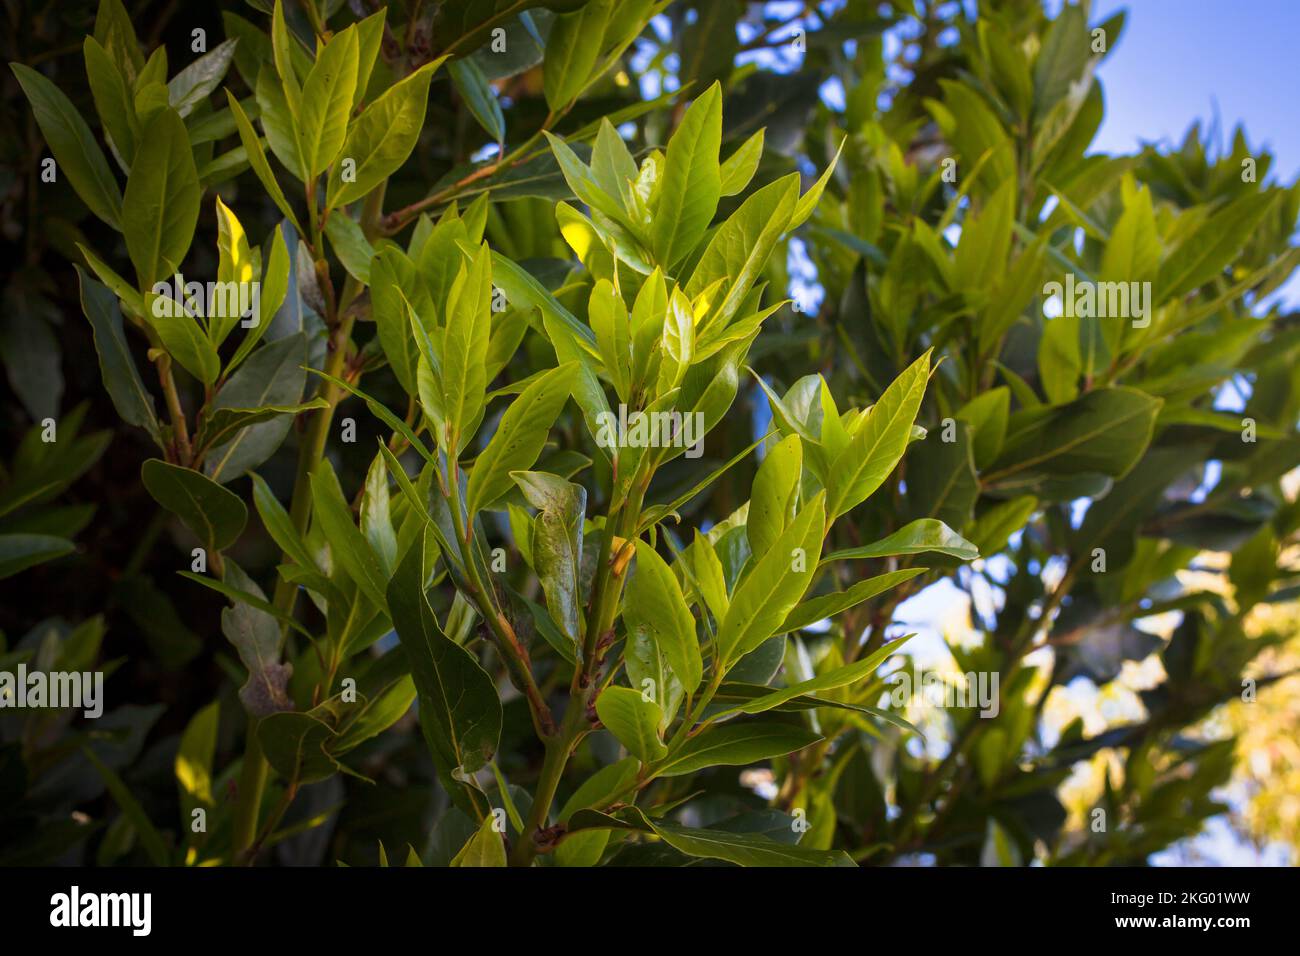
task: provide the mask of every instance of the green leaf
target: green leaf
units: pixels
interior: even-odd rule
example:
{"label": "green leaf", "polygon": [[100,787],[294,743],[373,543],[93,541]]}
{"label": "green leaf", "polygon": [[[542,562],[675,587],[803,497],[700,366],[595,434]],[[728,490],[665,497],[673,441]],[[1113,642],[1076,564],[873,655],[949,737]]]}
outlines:
{"label": "green leaf", "polygon": [[890,572],[860,581],[843,591],[835,592],[805,601],[796,606],[787,617],[781,627],[783,634],[795,631],[829,618],[889,590],[925,572],[925,568],[911,568]]}
{"label": "green leaf", "polygon": [[788,525],[797,509],[799,488],[802,471],[802,442],[798,435],[792,434],[780,441],[768,451],[758,469],[753,483],[746,523],[746,531],[752,552],[760,555],[768,552]]}
{"label": "green leaf", "polygon": [[663,715],[660,706],[637,690],[619,686],[609,686],[602,691],[596,701],[596,711],[601,721],[626,749],[643,764],[648,765],[667,756],[668,750],[657,733]]}
{"label": "green leaf", "polygon": [[414,296],[419,282],[415,265],[400,249],[389,245],[378,252],[370,264],[372,316],[376,325],[380,344],[398,381],[409,395],[417,395],[416,374],[419,355],[406,309],[413,307],[420,312],[419,299],[411,300],[408,295]]}
{"label": "green leaf", "polygon": [[190,810],[199,806],[211,808],[214,804],[212,789],[212,771],[217,739],[220,710],[219,699],[202,708],[193,716],[182,734],[173,767],[182,803],[182,818],[187,824],[190,820]]}
{"label": "green leaf", "polygon": [[511,472],[531,470],[545,445],[550,429],[567,399],[576,363],[568,363],[551,370],[530,383],[507,409],[486,448],[477,458],[469,477],[467,491],[467,510],[471,517],[484,507],[493,503],[512,487]]}
{"label": "green leaf", "polygon": [[386,605],[385,591],[387,582],[374,555],[361,532],[353,522],[351,511],[340,487],[332,465],[327,457],[319,463],[311,474],[311,487],[314,518],[319,524],[330,547],[332,557],[375,605],[381,608]]}
{"label": "green leaf", "polygon": [[492,274],[494,283],[504,292],[508,301],[516,308],[536,308],[548,322],[562,327],[570,334],[575,344],[587,355],[598,359],[594,332],[576,318],[534,277],[520,266],[499,253],[492,252]]}
{"label": "green leaf", "polygon": [[1010,536],[1024,526],[1038,506],[1038,499],[1032,495],[1023,495],[998,504],[979,515],[970,531],[970,540],[981,555],[994,555],[1005,546]]}
{"label": "green leaf", "polygon": [[626,792],[635,781],[640,768],[640,762],[634,757],[627,757],[597,771],[586,779],[563,805],[557,818],[563,823],[580,810],[605,806]]}
{"label": "green leaf", "polygon": [[317,570],[318,566],[308,550],[306,545],[294,526],[291,518],[265,481],[258,474],[250,474],[253,485],[254,504],[267,531],[280,549],[302,567],[311,570]]}
{"label": "green leaf", "polygon": [[269,253],[258,298],[255,322],[245,335],[226,368],[226,375],[231,376],[270,328],[274,318],[284,301],[289,290],[289,260],[283,225],[273,229]]}
{"label": "green leaf", "polygon": [[240,140],[245,149],[249,163],[262,186],[277,207],[293,225],[300,235],[302,230],[291,207],[268,162],[262,144],[245,112],[232,93],[226,92],[231,111],[234,117]]}
{"label": "green leaf", "polygon": [[1072,94],[1071,87],[1082,79],[1092,54],[1086,19],[1083,10],[1077,6],[1066,5],[1059,16],[1051,21],[1036,60],[1033,73],[1035,124],[1041,122],[1059,102]]}
{"label": "green leaf", "polygon": [[331,753],[329,747],[337,736],[333,722],[338,718],[331,711],[338,706],[336,701],[328,701],[309,712],[278,712],[267,715],[257,725],[256,730],[266,762],[292,786],[320,782],[345,769]]}
{"label": "green leaf", "polygon": [[[307,357],[306,333],[298,332],[267,344],[256,350],[223,386],[211,404],[210,416],[222,409],[253,409],[297,406],[301,400],[306,374],[302,367]],[[292,418],[274,414],[269,420],[249,425],[235,434],[230,440],[211,448],[205,455],[205,473],[217,481],[227,482],[262,464],[280,447],[292,424]]]}
{"label": "green leaf", "polygon": [[1156,417],[1162,404],[1162,400],[1130,387],[1111,387],[1094,390],[1067,404],[1023,409],[1011,416],[1003,451],[983,479],[985,484],[996,483],[1007,486],[1031,482],[1040,474],[1072,476],[1086,471],[1121,478],[1140,459],[1150,441]]}
{"label": "green leaf", "polygon": [[127,280],[112,269],[91,250],[79,242],[77,248],[88,265],[102,283],[107,286],[122,302],[128,314],[143,318],[146,314],[144,298]]}
{"label": "green leaf", "polygon": [[853,684],[870,677],[885,659],[896,653],[899,647],[914,635],[908,635],[892,642],[859,661],[832,670],[765,695],[731,707],[715,715],[715,719],[737,713],[754,714],[766,712],[802,695],[838,688]]}
{"label": "green leaf", "polygon": [[652,225],[651,246],[658,263],[667,270],[693,249],[704,235],[715,212],[721,193],[720,165],[718,159],[721,136],[721,86],[715,83],[690,106],[668,144],[662,181],[659,186],[658,209]]}
{"label": "green leaf", "polygon": [[757,721],[748,721],[711,726],[688,739],[659,765],[652,768],[653,775],[670,777],[686,775],[714,766],[743,766],[800,750],[821,740],[821,736],[800,725]]}
{"label": "green leaf", "polygon": [[588,318],[600,348],[602,360],[620,399],[625,401],[631,396],[631,349],[630,322],[625,303],[608,279],[601,278],[593,287],[588,304]]}
{"label": "green leaf", "polygon": [[158,295],[148,289],[144,296],[147,320],[153,327],[168,354],[187,371],[206,385],[214,384],[220,373],[220,360],[215,346],[205,332],[198,318],[188,312],[184,305],[167,295]]}
{"label": "green leaf", "polygon": [[636,565],[628,582],[624,602],[623,618],[629,634],[644,633],[668,663],[687,694],[692,695],[702,679],[703,665],[693,617],[689,609],[673,572],[648,542],[636,540]]}
{"label": "green leaf", "polygon": [[92,37],[86,37],[82,47],[90,89],[110,147],[116,151],[120,161],[128,169],[134,156],[138,125],[131,93],[122,73],[104,48]]}
{"label": "green leaf", "polygon": [[358,68],[356,87],[352,105],[353,109],[365,98],[382,45],[386,21],[387,7],[380,7],[377,11],[356,24],[358,35]]}
{"label": "green leaf", "polygon": [[129,424],[144,428],[161,449],[164,445],[152,395],[146,390],[125,338],[122,317],[116,297],[106,286],[88,277],[78,265],[76,269],[80,283],[82,307],[91,325],[104,384],[120,417]]}
{"label": "green leaf", "polygon": [[165,841],[127,785],[117,773],[100,759],[89,746],[83,746],[81,751],[103,780],[107,789],[132,827],[153,864],[161,867],[170,865],[170,855]]}
{"label": "green leaf", "polygon": [[956,412],[954,417],[969,424],[972,432],[974,461],[978,469],[984,469],[993,462],[1000,452],[1005,439],[1010,405],[1010,389],[1006,386],[999,386],[981,393]]}
{"label": "green leaf", "polygon": [[854,866],[852,859],[842,851],[822,851],[778,842],[760,834],[707,829],[689,828],[661,821],[653,821],[637,808],[629,806],[611,815],[592,810],[579,811],[573,818],[570,829],[618,828],[653,833],[674,849],[689,856],[721,860],[743,866],[777,867],[804,866]]}
{"label": "green leaf", "polygon": [[601,190],[611,197],[621,197],[638,178],[638,168],[624,141],[608,118],[602,116],[591,158],[591,175]]}
{"label": "green leaf", "polygon": [[348,273],[364,285],[371,285],[371,263],[375,254],[359,223],[341,210],[337,210],[327,220],[325,230],[332,248]]}
{"label": "green leaf", "polygon": [[752,179],[757,169],[763,153],[765,129],[761,128],[753,134],[733,153],[720,166],[721,196],[725,197],[740,194]]}
{"label": "green leaf", "polygon": [[868,498],[884,481],[895,468],[906,449],[929,375],[930,351],[926,351],[891,384],[857,427],[845,449],[833,460],[830,466],[827,517],[833,520]]}
{"label": "green leaf", "polygon": [[494,814],[487,814],[478,829],[451,861],[450,867],[507,867],[507,861],[503,834],[494,829],[496,818]]}
{"label": "green leaf", "polygon": [[122,226],[129,254],[142,289],[148,288],[180,264],[189,248],[196,227],[201,192],[193,156],[184,123],[173,109],[165,108],[158,111],[141,132],[142,147],[128,177],[122,211]]}
{"label": "green leaf", "polygon": [[275,70],[267,63],[259,72],[255,92],[255,97],[260,113],[260,118],[269,148],[289,173],[298,180],[302,180],[302,168],[292,112],[286,99],[285,90],[277,80]]}
{"label": "green leaf", "polygon": [[[218,281],[234,289],[249,288],[260,279],[244,228],[236,216],[218,196],[216,200],[216,216],[218,227]],[[237,292],[232,296],[223,296],[215,301],[208,319],[208,337],[217,349],[241,319],[237,302],[239,297]],[[232,298],[234,306],[224,301]]]}
{"label": "green leaf", "polygon": [[954,288],[963,291],[976,291],[990,287],[1003,270],[1008,260],[1015,212],[1015,180],[1008,180],[990,197],[976,215],[970,216],[964,224],[954,259]]}
{"label": "green leaf", "polygon": [[326,399],[319,397],[308,402],[291,405],[270,405],[253,408],[214,407],[201,412],[198,431],[195,437],[196,446],[202,448],[218,445],[230,440],[245,427],[285,415],[291,416],[315,409],[329,407]]}
{"label": "green leaf", "polygon": [[839,560],[877,558],[935,552],[966,560],[973,560],[980,555],[973,545],[937,519],[926,518],[912,521],[896,532],[879,541],[864,546],[833,552],[822,559],[821,564]]}
{"label": "green leaf", "polygon": [[[248,673],[248,677],[238,692],[240,701],[251,716],[257,719],[293,708],[287,689],[293,666],[281,662],[281,626],[275,615],[257,605],[266,605],[264,592],[231,560],[226,560],[225,567],[224,593],[233,601],[232,607],[223,609],[221,617],[222,632],[235,648]],[[212,579],[195,577],[208,584]]]}
{"label": "green leaf", "polygon": [[[181,571],[180,575],[204,587],[222,594],[237,604],[244,604],[279,622],[283,626],[294,630],[310,641],[314,636],[301,624],[295,618],[280,610],[266,600],[260,589],[249,581],[249,588],[235,587],[207,575],[188,571]],[[225,563],[228,569],[233,564],[228,559]]]}
{"label": "green leaf", "polygon": [[484,130],[499,144],[505,140],[505,118],[495,92],[482,70],[473,58],[462,58],[452,62],[448,68],[454,84],[462,99]]}
{"label": "green leaf", "polygon": [[1157,305],[1185,294],[1219,275],[1241,248],[1272,207],[1278,195],[1273,190],[1244,196],[1237,199],[1208,218],[1172,251],[1160,268],[1152,305]]}
{"label": "green leaf", "polygon": [[804,507],[775,542],[768,553],[761,555],[735,590],[717,637],[717,655],[725,669],[773,635],[806,591],[814,573],[821,550],[826,518],[824,492]]}
{"label": "green leaf", "polygon": [[191,114],[217,87],[229,69],[238,41],[234,39],[227,39],[205,54],[197,58],[178,73],[167,84],[169,104],[183,118]]}
{"label": "green leaf", "polygon": [[535,570],[541,582],[551,616],[575,646],[581,646],[581,600],[582,530],[586,507],[586,491],[584,487],[544,472],[516,471],[510,475],[519,487],[528,503],[539,511],[533,523],[529,547]]}
{"label": "green leaf", "polygon": [[303,87],[297,125],[300,156],[305,176],[310,179],[316,177],[332,163],[344,141],[356,89],[359,62],[358,33],[355,27],[349,27],[336,35],[321,49]]}
{"label": "green leaf", "polygon": [[387,475],[384,457],[377,453],[368,470],[361,505],[361,529],[377,558],[385,579],[391,578],[396,566],[398,554],[398,543],[392,522]]}
{"label": "green leaf", "polygon": [[220,551],[234,543],[243,531],[247,517],[247,508],[239,497],[198,472],[157,459],[149,459],[142,465],[141,476],[145,487],[157,502],[178,516],[210,551]]}
{"label": "green leaf", "polygon": [[787,228],[793,231],[809,219],[821,199],[825,187],[838,163],[839,158],[848,139],[844,136],[834,156],[821,175],[813,185],[799,200]]}
{"label": "green leaf", "polygon": [[13,63],[11,68],[32,106],[38,125],[59,167],[87,207],[99,218],[115,229],[122,230],[123,198],[105,158],[89,127],[66,96],[49,80],[26,65]]}
{"label": "green leaf", "polygon": [[275,0],[272,12],[272,31],[271,36],[274,64],[280,79],[285,98],[295,122],[301,110],[301,101],[302,93],[294,62],[295,47],[285,19],[282,0]]}
{"label": "green leaf", "polygon": [[63,538],[44,534],[0,534],[0,579],[9,577],[22,571],[29,567],[52,560],[70,553],[75,550],[75,545],[70,541]]}
{"label": "green leaf", "polygon": [[613,0],[589,0],[580,10],[556,18],[547,39],[543,64],[543,91],[548,106],[553,113],[562,113],[586,86],[602,51],[602,40],[614,5]]}
{"label": "green leaf", "polygon": [[552,113],[562,113],[584,88],[601,55],[601,43],[614,6],[614,0],[589,0],[580,10],[557,17],[546,40],[546,55],[542,62],[542,89]]}
{"label": "green leaf", "polygon": [[[446,57],[441,57],[426,64],[393,86],[367,107],[352,124],[329,178],[326,207],[331,208],[351,203],[363,197],[402,166],[414,148],[423,125],[432,74]],[[355,161],[355,178],[348,183],[342,180],[342,168],[348,159]]]}
{"label": "green leaf", "polygon": [[492,282],[490,253],[485,242],[465,269],[458,273],[447,302],[446,317],[438,357],[440,361],[440,378],[446,427],[454,445],[446,448],[447,457],[454,457],[471,437],[483,411],[486,393],[486,359],[490,336]]}
{"label": "green leaf", "polygon": [[[930,431],[925,439],[917,441],[909,453],[906,489],[907,515],[911,517],[933,517],[956,529],[965,529],[971,518],[973,509],[981,491],[975,470],[970,426],[965,421],[953,421],[938,431]],[[947,433],[951,424],[952,434]]]}
{"label": "green leaf", "polygon": [[742,307],[754,283],[765,269],[778,240],[788,227],[798,199],[799,174],[790,174],[758,190],[744,201],[740,207],[714,234],[694,270],[686,287],[686,294],[693,299],[718,280],[724,280],[726,293],[706,320],[709,328],[724,329]]}
{"label": "green leaf", "polygon": [[131,19],[121,0],[101,0],[97,8],[93,33],[94,38],[112,57],[128,83],[134,83],[146,67]]}
{"label": "green leaf", "polygon": [[409,548],[387,588],[388,607],[397,635],[409,659],[420,702],[419,714],[421,727],[443,784],[461,809],[472,808],[474,795],[462,776],[485,766],[497,749],[502,723],[501,705],[493,681],[468,651],[449,640],[440,628],[425,595],[426,568],[423,541]]}
{"label": "green leaf", "polygon": [[545,131],[547,140],[565,181],[575,196],[595,211],[603,213],[612,220],[626,223],[629,218],[619,199],[605,191],[597,182],[592,171],[563,140]]}

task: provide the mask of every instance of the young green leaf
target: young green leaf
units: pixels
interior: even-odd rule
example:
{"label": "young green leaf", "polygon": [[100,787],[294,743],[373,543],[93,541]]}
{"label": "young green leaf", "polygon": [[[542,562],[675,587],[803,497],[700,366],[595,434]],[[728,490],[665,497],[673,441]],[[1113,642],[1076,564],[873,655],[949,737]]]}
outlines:
{"label": "young green leaf", "polygon": [[729,708],[715,715],[715,719],[737,713],[754,714],[766,712],[800,696],[850,685],[870,677],[885,659],[896,653],[899,647],[915,635],[908,635],[886,645],[859,661],[831,670],[807,680],[799,682]]}
{"label": "young green leaf", "polygon": [[792,519],[797,508],[802,465],[802,443],[798,435],[790,435],[771,447],[758,468],[752,488],[746,528],[751,550],[756,554],[766,554]]}
{"label": "young green leaf", "polygon": [[829,618],[889,590],[926,571],[923,567],[890,572],[858,582],[843,591],[835,592],[805,601],[795,607],[787,617],[781,627],[782,632],[792,632]]}
{"label": "young green leaf", "polygon": [[358,33],[355,27],[349,27],[336,35],[322,48],[303,87],[297,125],[299,150],[305,176],[311,179],[323,172],[337,156],[345,138],[357,83],[359,54],[358,47]]}
{"label": "young green leaf", "polygon": [[140,289],[145,289],[166,276],[168,268],[179,266],[189,248],[197,221],[201,193],[196,166],[184,124],[173,109],[163,108],[145,125],[141,135],[142,148],[128,178],[122,209],[122,226],[130,258],[136,269]]}
{"label": "young green leaf", "polygon": [[702,678],[703,666],[693,618],[673,572],[649,543],[638,539],[636,543],[636,564],[627,585],[623,616],[629,634],[637,632],[646,634],[666,660],[688,695],[694,693]]}
{"label": "young green leaf", "polygon": [[979,557],[979,553],[972,544],[937,519],[925,518],[910,522],[901,529],[881,540],[865,546],[837,551],[825,556],[822,560],[822,564],[840,560],[889,557],[934,552],[959,558],[963,560],[973,560]]}
{"label": "young green leaf", "polygon": [[930,352],[927,351],[901,374],[885,391],[878,402],[866,415],[866,420],[856,429],[847,447],[833,461],[829,469],[827,517],[832,520],[847,512],[870,496],[886,479],[901,459],[911,436],[912,428],[924,393],[930,370]]}
{"label": "young green leaf", "polygon": [[575,363],[568,363],[546,373],[529,384],[507,409],[486,448],[477,458],[469,477],[467,492],[467,511],[472,516],[501,497],[512,485],[511,472],[530,470],[543,450],[550,429],[568,397]]}
{"label": "young green leaf", "polygon": [[450,867],[506,867],[507,861],[503,835],[495,829],[496,816],[487,813],[478,829],[461,850],[451,861]]}
{"label": "young green leaf", "polygon": [[721,87],[716,82],[690,106],[668,144],[663,179],[659,187],[658,209],[652,226],[651,247],[659,265],[668,270],[694,248],[704,235],[715,212],[721,193],[720,167],[718,158],[721,136]]}
{"label": "young green leaf", "polygon": [[533,523],[529,547],[536,572],[541,582],[551,616],[576,647],[581,645],[581,622],[580,573],[582,562],[582,530],[586,507],[586,488],[544,472],[516,471],[510,475],[519,487],[528,503],[539,511]]}
{"label": "young green leaf", "polygon": [[637,690],[619,686],[610,686],[602,691],[596,702],[596,711],[602,723],[628,751],[645,766],[665,757],[669,751],[658,735],[658,728],[663,716],[660,706]]}
{"label": "young green leaf", "polygon": [[765,129],[761,128],[753,134],[722,163],[720,168],[721,196],[725,197],[740,194],[752,179],[762,157],[765,133]]}
{"label": "young green leaf", "polygon": [[472,436],[472,429],[482,416],[486,393],[486,358],[490,335],[492,281],[490,252],[484,242],[464,271],[458,274],[448,298],[446,320],[442,330],[442,340],[438,355],[441,364],[439,376],[443,395],[442,409],[449,435],[456,444],[445,449],[449,457],[456,455]]}
{"label": "young green leaf", "polygon": [[820,493],[813,501],[805,506],[774,542],[769,552],[759,556],[757,562],[738,585],[719,629],[717,640],[718,657],[724,668],[734,663],[773,635],[806,591],[814,573],[821,550],[826,518],[824,493]]}
{"label": "young green leaf", "polygon": [[798,725],[757,721],[712,726],[689,738],[660,764],[653,768],[653,775],[667,777],[681,776],[714,766],[743,766],[800,750],[822,739],[820,735]]}
{"label": "young green leaf", "polygon": [[358,527],[354,524],[348,504],[343,495],[333,468],[328,459],[323,459],[311,475],[313,512],[329,544],[333,560],[344,569],[365,595],[378,607],[384,607],[387,581],[375,556]]}
{"label": "young green leaf", "polygon": [[[423,125],[431,76],[446,57],[441,57],[424,65],[394,85],[367,107],[352,124],[330,174],[326,197],[326,208],[346,205],[363,197],[382,181],[400,168],[414,148]],[[347,181],[343,177],[343,168],[350,160],[355,167]]]}

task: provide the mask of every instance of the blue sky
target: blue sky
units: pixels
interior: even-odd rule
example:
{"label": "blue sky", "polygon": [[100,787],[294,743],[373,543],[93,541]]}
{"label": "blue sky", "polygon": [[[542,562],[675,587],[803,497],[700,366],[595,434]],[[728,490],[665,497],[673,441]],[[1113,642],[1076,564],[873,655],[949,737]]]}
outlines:
{"label": "blue sky", "polygon": [[[1290,183],[1300,174],[1300,111],[1296,104],[1295,41],[1300,32],[1300,0],[1096,0],[1091,18],[1093,24],[1105,20],[1121,7],[1129,10],[1124,33],[1099,71],[1106,98],[1106,116],[1092,149],[1112,153],[1130,153],[1146,141],[1176,146],[1192,122],[1201,119],[1203,140],[1217,117],[1220,143],[1226,142],[1239,122],[1253,151],[1266,147],[1275,157],[1269,180]],[[1294,277],[1275,294],[1293,307],[1300,304],[1300,276]]]}
{"label": "blue sky", "polygon": [[1099,72],[1106,94],[1106,117],[1093,147],[1110,152],[1128,152],[1144,141],[1178,144],[1189,125],[1199,117],[1206,126],[1217,114],[1225,137],[1239,121],[1244,124],[1251,147],[1269,146],[1277,158],[1276,171],[1288,182],[1300,172],[1300,110],[1296,108],[1295,42],[1300,30],[1300,3],[1291,0],[1133,0],[1097,0],[1091,20],[1096,23],[1123,7],[1129,10],[1124,34]]}

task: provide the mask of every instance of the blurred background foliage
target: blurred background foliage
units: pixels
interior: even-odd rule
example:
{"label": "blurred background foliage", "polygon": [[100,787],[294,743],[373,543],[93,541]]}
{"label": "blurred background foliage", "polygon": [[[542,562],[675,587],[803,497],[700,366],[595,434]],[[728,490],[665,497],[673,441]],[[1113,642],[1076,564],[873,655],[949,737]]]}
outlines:
{"label": "blurred background foliage", "polygon": [[[885,536],[914,516],[936,514],[981,546],[981,562],[932,568],[905,594],[871,603],[786,651],[786,670],[821,666],[864,633],[872,649],[919,618],[935,621],[927,666],[1001,674],[1004,712],[986,728],[966,710],[908,712],[929,735],[923,744],[832,726],[842,744],[777,762],[772,775],[710,782],[717,790],[685,812],[707,822],[725,804],[750,801],[836,821],[810,842],[846,847],[864,862],[1122,864],[1232,851],[1190,839],[1213,819],[1284,858],[1300,837],[1300,690],[1297,634],[1296,487],[1282,480],[1300,463],[1300,321],[1272,297],[1300,260],[1292,241],[1300,195],[1239,132],[1223,145],[1192,129],[1179,147],[1111,157],[1088,151],[1106,106],[1085,39],[1099,26],[1110,48],[1122,41],[1123,16],[1098,24],[1077,7],[1050,17],[1036,0],[992,0],[972,9],[924,2],[670,2],[570,110],[548,108],[543,53],[558,3],[503,17],[508,53],[494,56],[472,3],[389,3],[376,85],[448,51],[459,67],[437,74],[419,147],[388,188],[385,225],[399,233],[415,221],[412,204],[434,210],[490,192],[487,238],[579,311],[589,284],[559,235],[554,206],[570,192],[536,130],[589,139],[600,116],[613,118],[639,158],[666,139],[690,96],[720,79],[725,93],[724,155],[765,126],[758,184],[797,169],[809,184],[843,152],[813,219],[779,249],[765,279],[791,296],[755,344],[749,360],[777,396],[799,397],[799,376],[820,372],[840,401],[864,405],[928,346],[944,355],[923,416],[931,431],[955,420],[960,461],[942,446],[912,452],[892,489],[862,507],[840,549]],[[0,718],[0,863],[139,860],[138,835],[84,749],[123,778],[153,820],[176,820],[192,793],[176,790],[182,735],[221,701],[215,752],[237,754],[240,666],[218,630],[222,599],[175,574],[193,542],[147,495],[137,475],[149,441],[104,403],[90,325],[82,319],[73,264],[84,262],[77,245],[120,250],[120,239],[90,214],[66,182],[40,183],[44,143],[16,80],[6,70],[0,112],[0,229],[7,261],[0,326],[4,381],[0,532],[60,539],[40,564],[0,561],[0,667],[23,658],[55,669],[104,668],[114,707],[90,729],[65,714]],[[274,848],[278,863],[373,862],[376,843],[418,846],[429,863],[456,850],[431,823],[446,804],[410,716],[357,754],[373,786],[336,776],[304,790]],[[1024,474],[1033,436],[1005,451],[1007,415],[1032,422],[1043,402],[1078,413],[1123,386],[1163,400],[1144,436],[1115,435],[1119,449]],[[174,64],[187,62],[194,30],[241,38],[225,87],[256,102],[258,38],[269,30],[266,3],[199,4],[146,0],[126,4],[144,51],[165,45]],[[40,69],[88,116],[96,115],[80,52],[99,4],[5,2],[4,59]],[[1069,328],[1045,320],[1041,285],[1068,272],[1156,281],[1153,330]],[[223,134],[194,146],[205,180],[260,238],[281,220]],[[746,385],[707,449],[716,464],[762,435],[772,415],[762,388]],[[754,467],[746,462],[691,505],[693,520],[722,520],[747,498]],[[378,425],[354,402],[358,444],[330,449],[346,489],[359,486]],[[234,550],[242,566],[266,571],[279,555],[270,539],[251,530]],[[292,483],[296,431],[258,470],[278,490]],[[313,13],[339,25],[371,13],[371,2],[330,0]],[[528,737],[526,711],[507,708],[502,754]],[[301,300],[320,355],[325,337],[304,279]],[[366,388],[394,408],[401,389],[378,376]],[[215,273],[213,247],[198,242],[192,273]],[[218,799],[233,785],[230,770],[198,785]],[[216,97],[188,117],[189,132],[220,113]],[[204,202],[198,235],[216,235],[212,204]],[[38,437],[46,417],[60,428],[53,452]],[[682,488],[707,462],[674,464]],[[1089,573],[1095,545],[1106,547],[1107,574]],[[291,3],[292,26],[312,30],[303,5]],[[1241,442],[1241,418],[1257,422],[1258,442]],[[1241,701],[1243,673],[1259,686],[1257,700]],[[926,475],[952,475],[956,486],[928,489]],[[1058,415],[1046,431],[1077,427]]]}

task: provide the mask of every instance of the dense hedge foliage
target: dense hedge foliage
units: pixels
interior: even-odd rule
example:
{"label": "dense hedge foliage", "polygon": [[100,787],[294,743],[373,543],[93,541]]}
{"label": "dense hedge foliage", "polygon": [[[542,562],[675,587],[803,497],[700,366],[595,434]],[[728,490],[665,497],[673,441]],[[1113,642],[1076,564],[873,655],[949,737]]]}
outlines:
{"label": "dense hedge foliage", "polygon": [[[574,0],[371,4],[282,0],[200,9],[108,0],[13,10],[6,95],[4,231],[15,267],[5,289],[8,454],[0,478],[1,671],[103,674],[102,716],[72,705],[0,712],[0,862],[373,863],[452,865],[1029,863],[1132,864],[1200,830],[1233,766],[1233,743],[1196,730],[1226,700],[1252,700],[1278,677],[1251,662],[1289,634],[1246,626],[1254,608],[1293,600],[1300,507],[1281,479],[1300,463],[1300,325],[1266,299],[1295,269],[1300,188],[1278,184],[1239,130],[1226,150],[1191,132],[1179,149],[1116,157],[1088,151],[1105,111],[1094,70],[1121,39],[1123,16],[1097,24],[1077,5],[1050,19],[1033,0],[982,3],[977,20],[951,4],[809,4],[791,19],[736,2]],[[1101,730],[1047,719],[1052,692],[1080,679],[1104,688],[1141,661],[1156,666],[1134,719]],[[946,641],[955,665],[938,674],[912,671],[898,606],[921,593],[969,599],[969,626]],[[1059,790],[1077,766],[1102,755],[1109,770],[1083,820],[1068,821]],[[1204,552],[1232,552],[1221,589],[1187,585]]]}

